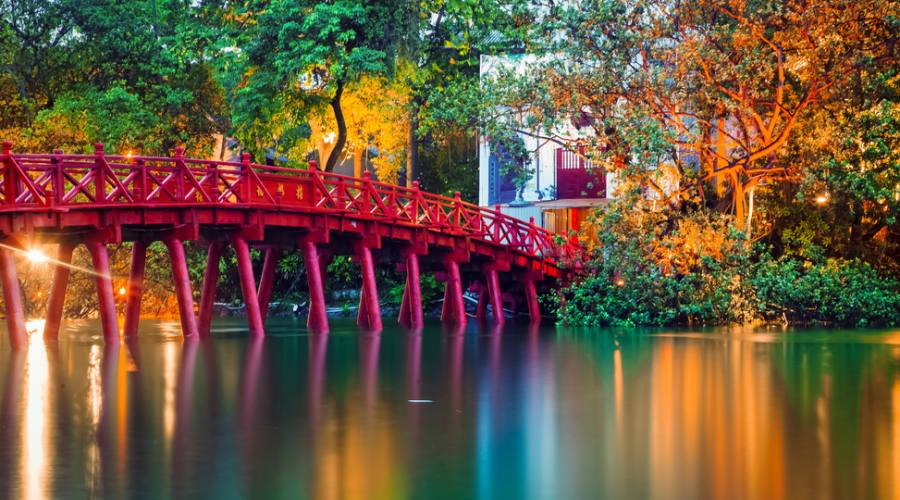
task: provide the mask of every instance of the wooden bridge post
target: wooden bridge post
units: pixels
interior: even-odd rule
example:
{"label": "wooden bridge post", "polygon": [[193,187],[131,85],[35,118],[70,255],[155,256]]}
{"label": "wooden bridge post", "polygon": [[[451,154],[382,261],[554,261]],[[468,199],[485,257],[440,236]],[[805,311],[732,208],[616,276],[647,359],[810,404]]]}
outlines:
{"label": "wooden bridge post", "polygon": [[266,251],[257,294],[262,318],[264,323],[266,322],[273,287],[276,269],[282,253],[281,249],[276,247],[268,247]]}
{"label": "wooden bridge post", "polygon": [[250,331],[250,335],[255,337],[264,335],[264,326],[257,296],[257,291],[248,242],[241,236],[233,236],[231,242],[235,251],[242,291],[247,313],[248,325]]}
{"label": "wooden bridge post", "polygon": [[418,256],[413,249],[406,249],[405,254],[406,280],[399,318],[399,323],[412,329],[421,329],[424,325],[420,279],[419,261]]}
{"label": "wooden bridge post", "polygon": [[75,245],[69,242],[62,242],[59,246],[54,272],[52,287],[48,301],[47,312],[43,334],[45,340],[57,340],[60,326],[63,315],[65,298],[70,272],[70,266]]}
{"label": "wooden bridge post", "polygon": [[447,280],[445,284],[445,297],[441,317],[442,321],[449,323],[460,325],[464,325],[467,321],[464,301],[463,296],[463,289],[461,276],[457,260],[452,257],[448,257],[444,259],[447,272]]}
{"label": "wooden bridge post", "polygon": [[307,327],[312,331],[319,333],[328,333],[329,328],[324,296],[323,271],[317,244],[308,237],[301,239],[300,244],[303,254],[304,264],[308,279],[309,305]]}
{"label": "wooden bridge post", "polygon": [[534,277],[525,272],[520,278],[522,282],[530,321],[533,325],[541,321],[541,315],[538,301],[535,281]]}
{"label": "wooden bridge post", "polygon": [[0,280],[2,284],[6,313],[6,319],[11,349],[17,350],[26,346],[26,329],[24,311],[20,287],[17,277],[14,259],[9,248],[0,247]]}
{"label": "wooden bridge post", "polygon": [[481,323],[486,321],[487,313],[488,293],[486,285],[479,281],[476,284],[475,290],[478,294],[478,301],[476,307],[476,319]]}
{"label": "wooden bridge post", "polygon": [[96,283],[102,332],[107,345],[114,346],[119,345],[118,323],[113,291],[111,272],[109,264],[108,250],[105,244],[95,239],[91,239],[86,242],[86,246],[90,253],[96,275]]}
{"label": "wooden bridge post", "polygon": [[198,318],[198,333],[205,338],[211,334],[211,328],[212,312],[215,300],[217,284],[219,276],[219,265],[225,246],[223,242],[214,241],[209,244],[205,271],[201,294]]}
{"label": "wooden bridge post", "polygon": [[193,298],[184,248],[182,240],[170,235],[164,238],[164,242],[169,251],[173,278],[179,310],[179,315],[184,337],[189,338],[198,338],[198,332],[196,320],[194,313]]}
{"label": "wooden bridge post", "polygon": [[363,242],[356,243],[356,253],[359,260],[362,276],[363,284],[360,299],[360,314],[358,317],[358,324],[363,327],[375,331],[379,331],[383,328],[376,280],[374,268],[374,262],[370,248]]}
{"label": "wooden bridge post", "polygon": [[133,244],[125,310],[124,336],[127,338],[134,337],[138,335],[145,272],[146,258],[148,243],[137,239]]}
{"label": "wooden bridge post", "polygon": [[487,265],[484,272],[487,286],[489,298],[492,309],[493,325],[502,326],[505,322],[502,300],[502,294],[499,283],[499,276],[496,267],[492,265]]}

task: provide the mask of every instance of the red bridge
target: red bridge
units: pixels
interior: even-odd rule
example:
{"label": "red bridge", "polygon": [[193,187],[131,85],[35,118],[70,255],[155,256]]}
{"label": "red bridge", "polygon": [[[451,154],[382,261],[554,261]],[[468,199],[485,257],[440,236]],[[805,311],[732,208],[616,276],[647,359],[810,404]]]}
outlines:
{"label": "red bridge", "polygon": [[[312,163],[308,170],[255,165],[245,153],[239,163],[185,158],[180,147],[172,157],[107,156],[99,143],[93,155],[49,154],[14,154],[8,141],[2,146],[0,185],[0,272],[11,344],[15,348],[25,345],[25,319],[13,254],[36,244],[57,243],[59,248],[45,326],[44,337],[57,338],[74,247],[83,243],[89,250],[95,270],[101,325],[106,343],[118,343],[119,333],[107,245],[128,241],[134,242],[125,310],[124,336],[137,335],[147,246],[161,239],[169,250],[182,330],[186,337],[209,335],[221,256],[227,244],[234,246],[251,335],[263,335],[276,265],[285,251],[301,250],[309,287],[309,329],[323,333],[328,330],[324,291],[326,263],[335,255],[352,255],[361,267],[362,283],[358,321],[362,327],[377,331],[383,325],[374,268],[382,261],[395,264],[407,277],[398,321],[414,329],[423,325],[419,272],[433,272],[446,285],[441,320],[458,323],[467,321],[462,292],[469,284],[479,291],[478,317],[485,318],[489,301],[494,323],[503,323],[503,288],[521,290],[532,321],[540,319],[536,290],[539,282],[562,277],[567,263],[577,257],[580,248],[532,224],[462,201],[458,193],[452,198],[374,181],[321,172]],[[208,245],[208,259],[196,318],[183,241],[196,239]],[[258,284],[251,263],[250,246],[265,250],[265,260]]]}

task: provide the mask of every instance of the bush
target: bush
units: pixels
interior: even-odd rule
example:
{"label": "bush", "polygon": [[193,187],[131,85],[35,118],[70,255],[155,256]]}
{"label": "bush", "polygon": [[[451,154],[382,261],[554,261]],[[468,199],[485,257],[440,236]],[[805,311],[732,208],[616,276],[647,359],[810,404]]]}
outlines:
{"label": "bush", "polygon": [[618,204],[601,213],[592,221],[598,226],[598,240],[593,259],[587,264],[588,272],[560,292],[557,314],[560,321],[566,324],[596,326],[625,326],[687,324],[713,325],[742,320],[746,314],[741,288],[743,281],[741,274],[747,267],[742,234],[729,229],[727,219],[699,212],[691,216],[671,219],[660,213],[642,212],[624,204]]}
{"label": "bush", "polygon": [[831,323],[842,326],[859,327],[900,325],[900,281],[894,278],[881,276],[872,266],[857,260],[835,259],[822,259],[817,262],[788,258],[778,260],[764,259],[756,266],[751,280],[756,296],[758,313],[762,318],[770,320],[777,319],[794,323]]}
{"label": "bush", "polygon": [[699,211],[688,214],[651,212],[623,203],[610,206],[593,219],[598,237],[585,273],[558,293],[556,310],[558,321],[567,325],[611,326],[713,325],[745,322],[756,319],[860,327],[900,325],[900,281],[859,260],[825,258],[823,249],[811,243],[806,245],[804,251],[787,253],[778,259],[771,258],[768,248],[758,248],[752,253],[742,233],[732,230],[728,218]]}

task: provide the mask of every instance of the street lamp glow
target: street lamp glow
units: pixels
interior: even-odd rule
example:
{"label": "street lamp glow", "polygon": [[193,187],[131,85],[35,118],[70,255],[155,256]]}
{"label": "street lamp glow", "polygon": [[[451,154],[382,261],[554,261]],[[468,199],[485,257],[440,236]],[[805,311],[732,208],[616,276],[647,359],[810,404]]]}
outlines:
{"label": "street lamp glow", "polygon": [[828,198],[826,194],[821,194],[817,196],[815,200],[817,204],[821,205],[826,203]]}
{"label": "street lamp glow", "polygon": [[26,251],[26,255],[30,262],[37,264],[45,263],[49,261],[49,257],[41,250],[36,248],[32,248]]}

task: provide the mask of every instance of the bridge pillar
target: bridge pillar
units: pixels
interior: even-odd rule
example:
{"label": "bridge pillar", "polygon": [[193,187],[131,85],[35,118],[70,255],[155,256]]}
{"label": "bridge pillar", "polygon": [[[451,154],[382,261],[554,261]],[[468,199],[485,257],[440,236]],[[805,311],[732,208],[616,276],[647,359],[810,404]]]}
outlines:
{"label": "bridge pillar", "polygon": [[459,325],[464,325],[467,321],[463,296],[463,289],[461,276],[459,268],[459,263],[454,259],[449,257],[445,259],[445,265],[447,272],[447,279],[445,286],[444,305],[443,303],[441,318],[443,322],[451,323]]}
{"label": "bridge pillar", "polygon": [[255,337],[264,335],[264,326],[257,296],[257,289],[250,256],[248,243],[242,236],[234,236],[231,241],[235,251],[242,291],[247,313],[248,325],[250,331],[250,335]]}
{"label": "bridge pillar", "polygon": [[104,338],[107,345],[114,346],[119,345],[118,324],[110,267],[109,263],[108,250],[105,244],[97,240],[87,240],[86,246],[90,253],[96,274],[96,284],[101,325]]}
{"label": "bridge pillar", "polygon": [[424,326],[420,280],[419,260],[417,255],[413,250],[408,250],[405,257],[406,281],[400,310],[399,323],[412,329],[418,329]]}
{"label": "bridge pillar", "polygon": [[363,327],[374,331],[378,331],[382,330],[382,321],[373,260],[371,249],[360,241],[356,246],[356,251],[361,270],[363,284],[360,296],[360,308],[357,320],[358,324]]}
{"label": "bridge pillar", "polygon": [[124,336],[127,338],[138,336],[141,307],[143,292],[146,258],[148,243],[144,241],[138,240],[133,243],[132,252],[130,274],[129,278],[125,311]]}
{"label": "bridge pillar", "polygon": [[225,246],[223,242],[214,241],[209,244],[206,265],[202,287],[198,318],[198,334],[205,337],[210,336],[211,328],[212,312],[216,296],[216,291],[219,274],[219,265]]}
{"label": "bridge pillar", "polygon": [[43,335],[46,340],[57,340],[60,326],[64,310],[65,295],[69,279],[71,261],[75,245],[68,242],[64,242],[59,245],[57,260],[58,261],[55,265],[53,282],[51,292],[48,300],[47,313]]}
{"label": "bridge pillar", "polygon": [[276,269],[282,253],[281,248],[270,247],[266,249],[263,267],[258,288],[258,300],[262,317],[264,322],[266,321],[273,287]]}
{"label": "bridge pillar", "polygon": [[300,243],[303,254],[305,269],[307,273],[308,280],[309,306],[307,326],[310,330],[320,333],[328,333],[329,329],[326,306],[325,308],[323,277],[323,267],[316,243],[307,238],[303,238]]}
{"label": "bridge pillar", "polygon": [[486,321],[488,296],[487,289],[483,282],[477,281],[470,287],[470,290],[478,294],[478,299],[475,316],[479,323]]}
{"label": "bridge pillar", "polygon": [[193,298],[183,242],[174,236],[168,236],[163,240],[169,251],[173,278],[179,310],[180,320],[184,337],[189,338],[198,338],[198,330],[194,313]]}
{"label": "bridge pillar", "polygon": [[6,313],[6,319],[9,335],[9,341],[12,349],[17,350],[23,348],[26,344],[26,329],[23,303],[15,266],[15,262],[10,249],[0,246],[0,280],[2,284]]}
{"label": "bridge pillar", "polygon": [[499,277],[497,269],[493,266],[487,266],[484,271],[490,303],[492,308],[492,316],[494,325],[501,326],[505,323],[505,319],[502,301],[502,294],[499,283]]}
{"label": "bridge pillar", "polygon": [[523,284],[530,321],[533,325],[541,321],[541,317],[538,300],[535,281],[530,277],[523,277]]}

